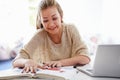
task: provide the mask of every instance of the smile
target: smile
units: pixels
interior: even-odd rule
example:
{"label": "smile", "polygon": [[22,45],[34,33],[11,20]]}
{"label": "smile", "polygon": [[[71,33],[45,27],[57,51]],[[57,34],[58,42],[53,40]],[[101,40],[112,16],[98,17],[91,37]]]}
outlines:
{"label": "smile", "polygon": [[53,27],[55,28],[49,28],[50,30],[54,30],[58,27]]}

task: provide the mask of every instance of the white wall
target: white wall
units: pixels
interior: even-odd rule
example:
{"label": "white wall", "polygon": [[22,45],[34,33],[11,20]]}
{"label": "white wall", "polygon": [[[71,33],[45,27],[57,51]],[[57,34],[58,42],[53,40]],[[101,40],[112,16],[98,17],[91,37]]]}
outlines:
{"label": "white wall", "polygon": [[106,36],[112,36],[113,37],[116,42],[117,40],[117,43],[120,43],[120,36],[119,38],[120,30],[119,31],[120,23],[120,0],[103,0],[103,4],[104,2],[103,7],[103,23],[102,27],[103,31],[103,34],[106,34]]}
{"label": "white wall", "polygon": [[28,5],[28,1],[26,0],[0,0],[0,42],[6,43],[7,45],[11,45],[15,43],[15,41],[16,41],[22,37],[23,35],[23,37],[27,34],[25,33],[29,34],[28,31],[29,31],[28,29],[30,28],[29,23],[29,18]]}
{"label": "white wall", "polygon": [[102,25],[102,6],[103,4],[102,0],[67,0],[61,1],[63,0],[58,0],[60,3],[62,7],[64,12],[64,16],[65,22],[68,22],[75,23],[81,33],[86,34],[99,32],[99,30],[98,30]]}
{"label": "white wall", "polygon": [[75,24],[79,30],[81,35],[84,37],[87,36],[92,35],[97,36],[103,39],[100,40],[104,40],[101,42],[106,43],[120,43],[120,38],[118,34],[120,33],[118,27],[119,29],[120,23],[120,0],[63,0],[65,1],[61,0],[58,0],[58,3],[59,1],[63,9],[64,13],[64,21],[67,22],[75,23]]}

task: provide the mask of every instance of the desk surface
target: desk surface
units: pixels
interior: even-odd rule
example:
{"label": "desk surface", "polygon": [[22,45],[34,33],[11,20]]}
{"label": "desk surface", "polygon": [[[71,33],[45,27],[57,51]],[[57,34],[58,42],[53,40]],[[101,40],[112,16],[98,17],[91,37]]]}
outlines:
{"label": "desk surface", "polygon": [[[81,72],[79,72],[75,75],[77,76],[74,76],[74,80],[120,80],[120,78],[101,78],[91,77]],[[20,79],[25,80],[28,80],[28,77],[27,79],[25,78],[20,78],[18,79],[19,78],[15,79],[10,79],[13,80],[22,80]],[[51,79],[29,79],[32,80],[53,80]],[[73,80],[73,79],[72,78],[72,80]]]}
{"label": "desk surface", "polygon": [[[73,79],[71,80],[120,80],[120,78],[102,78],[98,77],[100,78],[96,77],[93,77],[89,76],[86,74],[82,72],[78,71],[77,71],[75,75],[73,75]],[[21,80],[21,79],[10,79],[13,80]],[[41,80],[39,79],[29,79],[32,80]],[[22,78],[22,80],[27,80],[26,78],[24,79]],[[44,80],[43,78],[42,80]],[[45,80],[47,80],[46,78]],[[71,71],[71,73],[72,73],[72,72]],[[50,80],[50,79],[49,78],[49,80]]]}
{"label": "desk surface", "polygon": [[79,71],[76,75],[75,78],[75,80],[120,80],[120,78],[101,78],[88,76],[88,75]]}

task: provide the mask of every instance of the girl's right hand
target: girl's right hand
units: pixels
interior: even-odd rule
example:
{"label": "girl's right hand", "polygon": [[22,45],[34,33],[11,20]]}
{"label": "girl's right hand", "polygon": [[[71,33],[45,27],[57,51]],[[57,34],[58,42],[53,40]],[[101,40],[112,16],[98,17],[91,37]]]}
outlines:
{"label": "girl's right hand", "polygon": [[42,66],[41,66],[37,63],[30,59],[27,59],[24,66],[22,73],[27,72],[25,73],[31,72],[32,73],[36,73],[36,72],[38,68],[42,68]]}

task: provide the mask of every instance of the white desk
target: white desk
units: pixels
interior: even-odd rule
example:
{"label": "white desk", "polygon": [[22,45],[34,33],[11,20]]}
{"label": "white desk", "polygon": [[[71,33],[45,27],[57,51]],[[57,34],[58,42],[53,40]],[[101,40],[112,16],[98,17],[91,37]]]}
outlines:
{"label": "white desk", "polygon": [[[71,80],[120,80],[120,78],[99,78],[91,77],[81,72],[79,72],[76,74],[77,75],[73,77],[75,78]],[[10,79],[13,80],[22,80],[20,79]],[[29,79],[32,80],[41,80],[39,79]],[[26,79],[21,79],[24,80],[30,80],[28,79],[24,78]],[[44,79],[47,80],[52,80],[50,79]]]}
{"label": "white desk", "polygon": [[[74,78],[70,80],[120,80],[120,78],[95,78],[95,77],[91,77],[81,72],[77,73],[76,76],[74,76]],[[29,80],[30,79],[30,80],[41,80],[41,79],[19,78],[19,79],[17,78],[17,79],[10,79],[10,80]],[[51,79],[45,79],[45,80],[51,80]],[[42,79],[42,80],[44,80]]]}
{"label": "white desk", "polygon": [[80,72],[79,71],[76,75],[74,80],[120,80],[120,78],[101,78],[95,77],[91,77],[84,73]]}
{"label": "white desk", "polygon": [[[98,78],[98,77],[92,77],[87,75],[87,74],[83,73],[83,72],[77,71],[76,74],[72,76],[73,78],[71,80],[120,80],[120,78]],[[26,77],[24,78],[24,77],[20,77],[16,79],[8,79],[8,80],[41,80],[41,79],[31,79]],[[51,80],[51,79],[45,79],[45,80]],[[42,80],[44,80],[43,78]],[[1,73],[4,74],[4,73]],[[54,80],[52,79],[52,80]],[[72,72],[71,72],[72,73]],[[1,79],[0,80],[1,80]],[[2,79],[3,80],[3,79]]]}

